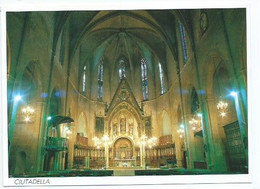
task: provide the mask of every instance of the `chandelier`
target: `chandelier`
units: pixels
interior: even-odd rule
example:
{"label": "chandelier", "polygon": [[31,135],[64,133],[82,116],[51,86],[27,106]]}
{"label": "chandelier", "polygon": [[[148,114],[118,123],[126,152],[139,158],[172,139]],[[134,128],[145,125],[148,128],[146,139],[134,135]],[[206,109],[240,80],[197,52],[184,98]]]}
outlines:
{"label": "chandelier", "polygon": [[139,139],[140,140],[136,143],[140,145],[140,146],[144,145],[145,147],[147,140],[148,137],[146,135],[142,135]]}
{"label": "chandelier", "polygon": [[192,130],[195,131],[199,128],[199,124],[198,120],[197,120],[193,118],[189,121],[189,123],[192,127]]}
{"label": "chandelier", "polygon": [[112,142],[112,140],[111,142],[108,135],[103,135],[103,137],[101,139],[97,137],[95,137],[92,139],[94,142],[94,146],[98,149],[102,148],[100,147],[105,147],[110,145]]}
{"label": "chandelier", "polygon": [[24,120],[26,123],[30,121],[31,121],[31,119],[35,112],[35,110],[29,106],[27,106],[27,107],[22,109],[22,113],[24,116]]}
{"label": "chandelier", "polygon": [[225,117],[227,113],[228,103],[220,100],[217,105],[218,112],[219,112],[221,117]]}
{"label": "chandelier", "polygon": [[158,145],[157,144],[157,140],[158,141],[157,137],[148,138],[146,135],[142,135],[139,139],[140,140],[136,143],[139,145],[142,147],[148,146],[151,150],[154,146]]}
{"label": "chandelier", "polygon": [[157,137],[153,137],[149,139],[148,139],[147,143],[149,148],[151,149],[152,148],[155,146],[156,146],[157,142]]}
{"label": "chandelier", "polygon": [[102,144],[101,140],[97,137],[94,137],[94,139],[93,137],[94,145],[97,149],[101,149],[100,148]]}
{"label": "chandelier", "polygon": [[178,133],[180,138],[183,138],[184,136],[184,125],[180,125],[180,127],[177,131],[177,133]]}

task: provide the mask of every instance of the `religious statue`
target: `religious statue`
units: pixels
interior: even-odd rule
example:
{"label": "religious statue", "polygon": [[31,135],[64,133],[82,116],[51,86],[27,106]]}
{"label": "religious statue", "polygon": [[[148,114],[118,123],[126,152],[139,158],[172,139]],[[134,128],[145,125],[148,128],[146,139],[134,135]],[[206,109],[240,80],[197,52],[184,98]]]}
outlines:
{"label": "religious statue", "polygon": [[120,133],[125,134],[126,130],[126,119],[124,118],[120,118]]}

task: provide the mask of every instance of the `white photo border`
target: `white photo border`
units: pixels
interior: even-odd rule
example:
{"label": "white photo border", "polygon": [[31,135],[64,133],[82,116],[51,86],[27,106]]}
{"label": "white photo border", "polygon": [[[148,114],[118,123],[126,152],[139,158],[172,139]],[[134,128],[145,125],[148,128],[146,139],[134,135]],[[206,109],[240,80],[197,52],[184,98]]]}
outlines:
{"label": "white photo border", "polygon": [[[255,60],[260,60],[259,55],[259,47],[255,43],[259,41],[260,31],[258,34],[259,27],[255,26],[256,20],[254,19],[257,14],[257,8],[259,4],[256,0],[220,0],[216,1],[190,0],[175,1],[135,0],[130,2],[116,1],[91,1],[87,3],[79,0],[77,1],[69,2],[58,0],[54,3],[50,0],[40,0],[37,4],[31,0],[24,1],[14,0],[5,0],[0,4],[1,18],[1,26],[1,43],[0,47],[1,51],[0,88],[1,88],[0,99],[1,110],[0,111],[0,122],[2,126],[2,131],[0,136],[2,139],[1,151],[3,155],[1,160],[4,186],[20,186],[18,179],[24,180],[26,178],[8,178],[8,164],[7,125],[7,91],[6,64],[7,60],[6,53],[6,12],[34,11],[42,11],[89,10],[115,10],[164,9],[197,9],[201,8],[205,9],[210,8],[246,8],[247,14],[247,72],[248,86],[247,90],[248,94],[248,122],[249,128],[248,132],[249,154],[249,174],[241,175],[230,175],[226,174],[220,175],[202,175],[150,176],[118,177],[66,177],[62,178],[44,177],[40,179],[46,179],[40,184],[30,184],[22,186],[77,186],[75,185],[96,186],[123,186],[121,187],[133,186],[137,189],[137,186],[150,186],[164,185],[164,187],[174,185],[181,187],[199,186],[197,188],[214,188],[214,184],[218,188],[225,184],[229,187],[244,187],[248,188],[253,187],[259,182],[257,178],[259,171],[256,167],[260,167],[257,158],[259,153],[256,149],[257,145],[255,140],[257,139],[257,132],[260,133],[259,128],[252,128],[258,126],[259,120],[256,115],[255,111],[260,112],[255,106],[260,105],[257,94],[260,94],[256,88],[259,77],[256,70],[260,70],[259,66]],[[49,184],[43,183],[49,179]],[[29,178],[33,180],[38,178]],[[255,35],[257,38],[255,42]]]}

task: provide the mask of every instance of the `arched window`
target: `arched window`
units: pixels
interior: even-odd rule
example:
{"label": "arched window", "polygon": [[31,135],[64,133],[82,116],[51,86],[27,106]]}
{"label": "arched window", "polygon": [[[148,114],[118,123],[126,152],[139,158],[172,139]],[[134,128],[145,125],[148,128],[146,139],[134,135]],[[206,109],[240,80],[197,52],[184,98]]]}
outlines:
{"label": "arched window", "polygon": [[97,94],[99,102],[100,101],[102,101],[103,95],[103,58],[101,58],[99,63],[98,70],[98,94]]}
{"label": "arched window", "polygon": [[147,70],[147,66],[146,61],[143,57],[141,60],[141,70],[142,82],[142,86],[143,100],[148,100],[148,83]]}
{"label": "arched window", "polygon": [[161,94],[164,94],[165,92],[165,81],[164,74],[160,61],[159,63],[159,72],[160,80],[161,90]]}
{"label": "arched window", "polygon": [[85,65],[83,69],[82,82],[82,91],[84,95],[86,92],[86,67]]}
{"label": "arched window", "polygon": [[184,63],[186,63],[188,59],[188,54],[187,43],[185,30],[183,25],[181,24],[183,23],[179,23],[180,34],[181,36],[182,47],[183,53]]}
{"label": "arched window", "polygon": [[200,107],[200,105],[199,98],[195,89],[196,88],[192,88],[191,99],[191,112],[193,115],[197,113],[199,111]]}
{"label": "arched window", "polygon": [[126,65],[124,64],[126,64],[124,59],[122,57],[119,62],[119,76],[120,80],[121,80],[126,77],[125,73],[126,69]]}

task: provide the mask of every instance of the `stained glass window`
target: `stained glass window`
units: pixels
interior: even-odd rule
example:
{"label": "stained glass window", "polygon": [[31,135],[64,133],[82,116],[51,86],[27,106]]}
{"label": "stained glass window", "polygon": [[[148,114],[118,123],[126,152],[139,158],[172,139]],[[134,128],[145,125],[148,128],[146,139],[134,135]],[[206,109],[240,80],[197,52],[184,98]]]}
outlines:
{"label": "stained glass window", "polygon": [[159,72],[160,80],[161,90],[161,94],[164,94],[165,92],[165,81],[163,69],[161,65],[161,63],[159,63]]}
{"label": "stained glass window", "polygon": [[122,57],[122,59],[120,59],[119,64],[119,77],[121,81],[124,77],[125,79],[125,70],[126,64],[125,66],[125,61]]}
{"label": "stained glass window", "polygon": [[148,98],[148,84],[147,69],[147,64],[145,59],[143,57],[141,60],[141,70],[142,82],[142,86],[143,100],[147,100]]}
{"label": "stained glass window", "polygon": [[98,70],[98,100],[99,100],[101,101],[103,97],[103,59],[102,57],[99,63]]}
{"label": "stained glass window", "polygon": [[82,83],[82,92],[85,93],[86,93],[86,66],[84,66],[83,70]]}
{"label": "stained glass window", "polygon": [[184,63],[186,63],[188,59],[188,53],[187,44],[186,35],[184,27],[180,22],[179,25],[180,33],[181,37],[182,47],[183,53]]}

